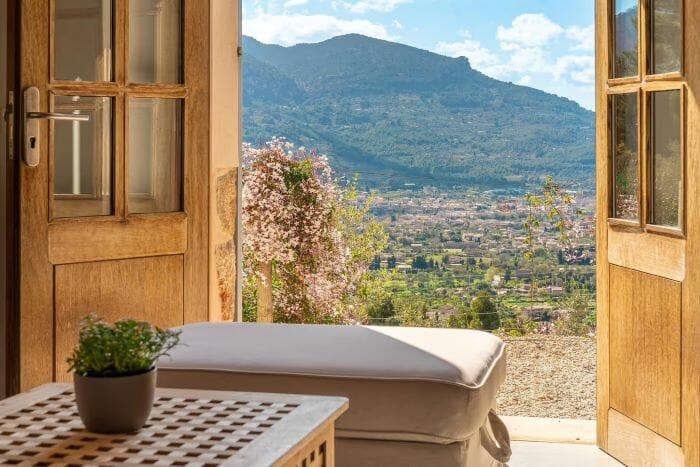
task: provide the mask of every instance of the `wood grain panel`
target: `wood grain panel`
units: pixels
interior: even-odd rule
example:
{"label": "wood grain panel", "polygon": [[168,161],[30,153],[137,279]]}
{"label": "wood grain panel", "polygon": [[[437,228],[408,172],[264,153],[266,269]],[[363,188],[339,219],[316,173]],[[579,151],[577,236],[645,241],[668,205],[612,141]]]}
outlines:
{"label": "wood grain panel", "polygon": [[[53,380],[53,348],[51,344],[51,336],[53,332],[53,281],[52,268],[48,258],[48,153],[48,125],[44,123],[40,125],[41,151],[39,167],[32,168],[20,163],[20,316],[19,322],[20,390],[25,390]],[[49,3],[45,0],[24,0],[20,3],[21,11],[21,86],[22,90],[32,86],[38,87],[41,96],[40,111],[48,111],[47,84],[49,73],[48,59]],[[16,144],[18,151],[22,151],[23,142],[19,139]],[[16,99],[21,102],[21,95]]]}
{"label": "wood grain panel", "polygon": [[625,415],[679,445],[681,441],[680,431],[681,387],[681,283],[616,266],[610,266],[610,372],[610,406]]}
{"label": "wood grain panel", "polygon": [[183,255],[63,265],[55,267],[56,295],[56,381],[69,380],[66,361],[77,340],[80,320],[86,315],[93,312],[109,322],[124,318],[131,318],[148,321],[159,327],[170,327],[183,325]]}
{"label": "wood grain panel", "polygon": [[612,409],[609,412],[609,426],[610,434],[608,442],[609,452],[615,457],[626,465],[635,466],[662,467],[678,467],[684,465],[684,457],[680,447],[631,419]]}
{"label": "wood grain panel", "polygon": [[686,253],[689,265],[683,287],[682,366],[682,399],[683,403],[682,426],[682,445],[687,466],[700,466],[700,266],[700,179],[700,30],[697,26],[700,22],[700,2],[693,0],[685,0],[685,59],[687,122],[686,133]]}
{"label": "wood grain panel", "polygon": [[185,101],[184,129],[185,133],[185,167],[184,196],[185,210],[189,218],[188,229],[188,249],[184,256],[185,292],[185,322],[207,321],[209,317],[208,303],[209,299],[209,176],[210,141],[210,6],[209,1],[187,0],[184,4],[184,74],[188,95]]}
{"label": "wood grain panel", "polygon": [[134,215],[122,220],[109,219],[98,221],[91,219],[69,219],[49,224],[49,257],[52,264],[61,264],[166,255],[184,253],[187,248],[187,240],[188,218],[182,213],[164,214]]}
{"label": "wood grain panel", "polygon": [[666,236],[638,231],[628,231],[613,227],[608,227],[607,240],[608,261],[612,264],[636,270],[663,277],[680,282],[684,280],[686,272],[685,240]]}

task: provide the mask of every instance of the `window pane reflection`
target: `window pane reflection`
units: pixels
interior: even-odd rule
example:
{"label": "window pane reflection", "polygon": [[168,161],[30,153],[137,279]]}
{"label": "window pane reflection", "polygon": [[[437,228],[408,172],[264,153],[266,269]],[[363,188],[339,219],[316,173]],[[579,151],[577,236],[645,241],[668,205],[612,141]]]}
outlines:
{"label": "window pane reflection", "polygon": [[613,0],[615,17],[614,20],[614,49],[613,78],[629,77],[638,75],[638,0]]}
{"label": "window pane reflection", "polygon": [[181,0],[132,0],[129,4],[129,63],[128,76],[130,82],[144,84],[178,84],[182,82],[181,75]]}
{"label": "window pane reflection", "polygon": [[638,197],[639,181],[638,136],[638,107],[637,94],[622,94],[611,96],[612,102],[612,156],[614,207],[613,217],[621,219],[634,220],[639,219],[639,201]]}
{"label": "window pane reflection", "polygon": [[652,119],[651,140],[653,185],[652,189],[651,224],[674,227],[680,226],[680,209],[682,196],[681,125],[681,96],[680,91],[653,92],[651,104]]}
{"label": "window pane reflection", "polygon": [[129,213],[148,213],[181,211],[182,204],[182,101],[175,99],[142,98],[129,100],[128,170],[129,204],[128,209]]}
{"label": "window pane reflection", "polygon": [[54,77],[58,80],[83,81],[112,81],[112,2],[108,0],[55,0],[54,27]]}
{"label": "window pane reflection", "polygon": [[53,122],[54,173],[53,178],[54,203],[53,217],[69,217],[107,215],[112,214],[112,98],[106,97],[55,96],[54,101],[55,112],[63,113],[89,115],[90,120],[86,122],[58,121]]}
{"label": "window pane reflection", "polygon": [[651,22],[651,38],[652,42],[651,53],[651,61],[650,65],[652,74],[660,74],[680,71],[681,67],[682,41],[682,0],[653,0]]}

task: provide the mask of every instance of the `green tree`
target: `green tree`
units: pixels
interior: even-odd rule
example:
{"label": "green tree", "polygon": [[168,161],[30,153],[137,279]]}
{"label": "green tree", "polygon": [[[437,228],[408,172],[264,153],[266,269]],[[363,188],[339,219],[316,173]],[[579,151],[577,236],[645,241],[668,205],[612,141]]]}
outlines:
{"label": "green tree", "polygon": [[514,337],[521,337],[535,332],[536,328],[536,324],[530,319],[520,314],[509,308],[506,308],[503,312],[501,318],[501,325],[498,330],[498,334]]}
{"label": "green tree", "polygon": [[487,293],[481,293],[471,302],[471,312],[478,317],[482,324],[482,329],[487,330],[497,330],[500,326],[500,320],[497,308]]}
{"label": "green tree", "polygon": [[571,285],[572,291],[563,302],[561,307],[564,314],[555,322],[555,331],[559,334],[563,335],[582,336],[589,335],[595,328],[595,305],[590,293],[578,284],[572,281]]}
{"label": "green tree", "polygon": [[535,258],[541,255],[547,258],[548,251],[541,247],[541,237],[546,224],[558,232],[558,241],[563,248],[569,251],[572,247],[570,233],[573,217],[580,216],[580,210],[573,208],[575,200],[552,176],[547,176],[538,194],[529,193],[525,194],[524,199],[528,209],[528,214],[523,224],[526,235],[525,241],[526,249],[524,256],[530,263],[531,286],[529,295],[531,311],[533,307],[538,288],[538,282],[535,270]]}
{"label": "green tree", "polygon": [[397,319],[402,326],[415,327],[433,327],[435,323],[428,315],[428,309],[427,304],[423,299],[400,298],[395,302]]}
{"label": "green tree", "polygon": [[425,256],[421,255],[415,256],[412,262],[412,268],[422,270],[429,269],[429,264],[426,260]]}
{"label": "green tree", "polygon": [[448,322],[448,327],[452,328],[473,329],[483,329],[483,324],[479,316],[472,311],[471,307],[460,306],[458,313],[449,317]]}

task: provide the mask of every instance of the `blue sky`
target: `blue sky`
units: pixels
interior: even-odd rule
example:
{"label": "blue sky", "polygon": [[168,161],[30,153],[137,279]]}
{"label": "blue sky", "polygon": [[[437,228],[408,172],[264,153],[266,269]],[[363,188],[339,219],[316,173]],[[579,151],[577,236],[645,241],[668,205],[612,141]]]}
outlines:
{"label": "blue sky", "polygon": [[317,42],[340,34],[358,33],[403,43],[451,56],[467,56],[475,69],[495,78],[530,86],[569,98],[590,109],[594,108],[594,0],[243,0],[244,33],[264,42],[289,46],[302,42]]}

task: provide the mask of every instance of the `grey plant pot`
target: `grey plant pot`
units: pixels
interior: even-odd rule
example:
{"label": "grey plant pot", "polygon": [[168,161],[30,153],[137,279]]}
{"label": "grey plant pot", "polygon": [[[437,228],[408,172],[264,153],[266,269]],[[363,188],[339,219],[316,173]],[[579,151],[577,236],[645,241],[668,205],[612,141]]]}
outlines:
{"label": "grey plant pot", "polygon": [[74,373],[75,394],[79,415],[87,430],[91,432],[104,434],[123,433],[134,433],[143,427],[149,416],[154,402],[156,383],[156,367],[147,372],[129,376],[105,377],[82,376]]}

